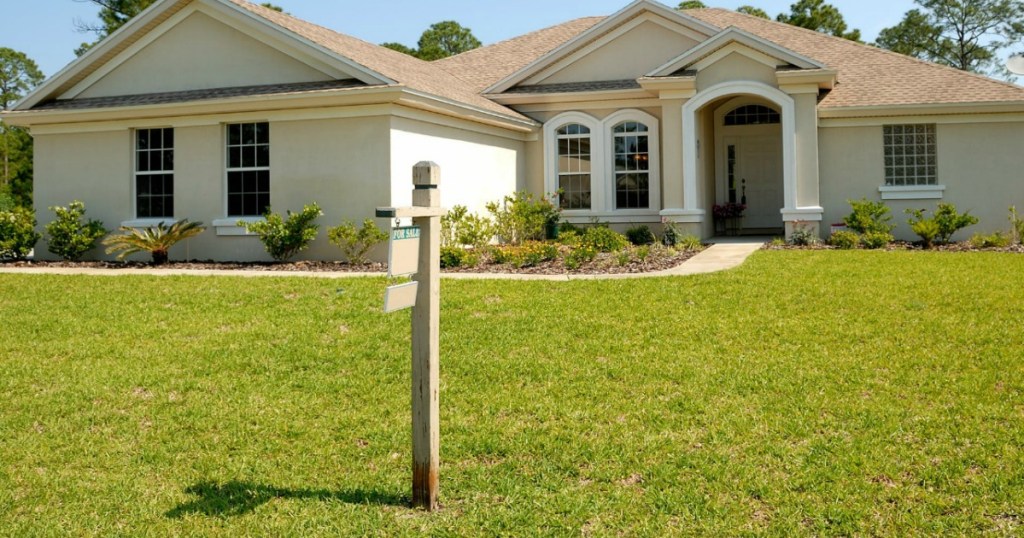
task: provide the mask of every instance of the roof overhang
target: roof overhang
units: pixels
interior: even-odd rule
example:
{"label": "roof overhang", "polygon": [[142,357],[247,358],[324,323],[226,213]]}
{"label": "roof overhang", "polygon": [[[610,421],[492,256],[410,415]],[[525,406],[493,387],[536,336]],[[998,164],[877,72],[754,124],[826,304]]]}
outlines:
{"label": "roof overhang", "polygon": [[581,48],[605,35],[621,25],[644,13],[653,13],[689,29],[701,36],[709,37],[718,33],[721,29],[652,0],[636,0],[624,8],[606,18],[592,27],[535,60],[521,69],[511,74],[484,90],[483,94],[501,94],[516,85],[526,80]]}
{"label": "roof overhang", "polygon": [[704,42],[647,74],[648,77],[658,77],[671,76],[687,70],[699,71],[714,63],[723,57],[733,53],[743,54],[759,62],[776,68],[789,66],[798,69],[811,69],[818,70],[827,68],[821,63],[738,28],[730,26]]}
{"label": "roof overhang", "polygon": [[821,120],[868,118],[891,118],[962,115],[993,114],[1017,115],[1024,114],[1024,101],[996,101],[990,102],[932,104],[883,105],[838,107],[820,107],[818,113]]}

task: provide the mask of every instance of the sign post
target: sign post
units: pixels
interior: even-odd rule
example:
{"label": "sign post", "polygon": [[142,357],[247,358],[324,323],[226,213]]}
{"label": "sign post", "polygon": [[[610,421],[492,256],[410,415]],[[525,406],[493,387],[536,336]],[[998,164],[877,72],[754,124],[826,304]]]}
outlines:
{"label": "sign post", "polygon": [[383,218],[412,218],[416,232],[393,232],[390,259],[390,263],[398,265],[409,258],[396,254],[404,247],[395,245],[416,235],[418,246],[417,268],[413,279],[416,287],[412,318],[412,435],[413,469],[412,505],[432,511],[438,509],[440,432],[439,425],[439,338],[440,296],[440,218],[445,212],[440,207],[439,179],[441,171],[436,163],[420,162],[413,169],[413,208],[377,208],[377,216]]}

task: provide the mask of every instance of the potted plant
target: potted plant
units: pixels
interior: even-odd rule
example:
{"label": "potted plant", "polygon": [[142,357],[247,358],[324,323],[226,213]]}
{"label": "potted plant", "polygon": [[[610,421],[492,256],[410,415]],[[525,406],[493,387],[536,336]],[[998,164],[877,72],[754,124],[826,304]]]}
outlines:
{"label": "potted plant", "polygon": [[722,223],[722,229],[725,234],[733,236],[738,235],[741,228],[741,222],[746,205],[741,203],[727,202],[727,203],[714,205],[712,210],[715,221]]}

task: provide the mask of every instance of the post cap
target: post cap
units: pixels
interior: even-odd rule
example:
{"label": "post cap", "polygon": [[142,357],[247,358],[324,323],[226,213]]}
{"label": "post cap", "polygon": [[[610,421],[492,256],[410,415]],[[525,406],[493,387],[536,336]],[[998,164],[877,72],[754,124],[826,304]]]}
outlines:
{"label": "post cap", "polygon": [[416,189],[434,189],[438,188],[440,181],[440,167],[436,163],[429,161],[423,161],[416,164],[413,168],[413,183]]}

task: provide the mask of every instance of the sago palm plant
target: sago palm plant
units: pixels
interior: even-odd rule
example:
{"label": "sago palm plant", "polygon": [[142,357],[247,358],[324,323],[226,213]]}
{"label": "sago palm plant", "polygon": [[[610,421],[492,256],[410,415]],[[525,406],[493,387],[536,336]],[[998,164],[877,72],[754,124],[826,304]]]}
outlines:
{"label": "sago palm plant", "polygon": [[167,227],[164,223],[142,229],[127,227],[121,227],[122,234],[112,236],[106,239],[103,243],[108,246],[106,250],[107,254],[119,253],[117,259],[122,260],[133,253],[142,252],[149,252],[152,256],[153,265],[160,265],[168,262],[168,251],[174,244],[202,233],[205,229],[201,222],[191,222],[186,219],[182,219]]}

